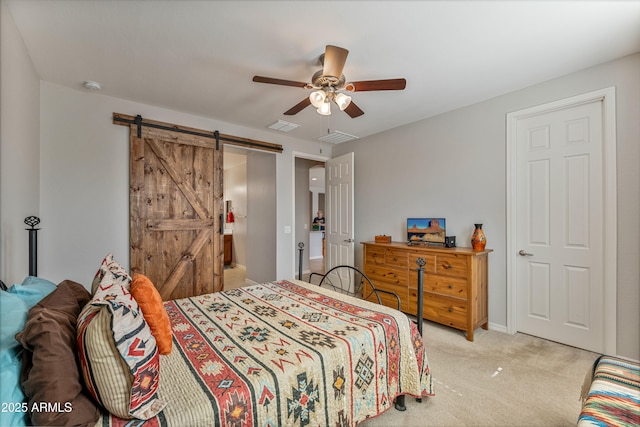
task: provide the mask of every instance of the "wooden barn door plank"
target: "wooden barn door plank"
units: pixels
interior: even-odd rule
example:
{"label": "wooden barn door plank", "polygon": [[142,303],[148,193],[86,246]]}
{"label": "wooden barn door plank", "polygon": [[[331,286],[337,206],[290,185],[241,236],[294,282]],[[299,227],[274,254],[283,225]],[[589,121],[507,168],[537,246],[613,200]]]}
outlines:
{"label": "wooden barn door plank", "polygon": [[130,264],[131,274],[144,272],[144,249],[143,247],[145,226],[144,221],[146,217],[145,206],[144,157],[144,141],[136,137],[135,128],[132,126],[130,130],[130,222],[129,230],[130,236]]}
{"label": "wooden barn door plank", "polygon": [[187,270],[194,263],[197,256],[206,244],[212,242],[212,229],[202,229],[186,251],[182,255],[165,281],[158,289],[161,294],[170,295],[172,294]]}
{"label": "wooden barn door plank", "polygon": [[[179,162],[184,169],[188,164],[190,159],[179,159],[175,162],[166,155],[165,151],[161,148],[156,140],[146,138],[145,143],[149,146],[165,169],[186,198],[191,206],[196,212],[201,219],[207,219],[210,215],[206,208],[185,176],[178,171],[179,166]],[[201,167],[204,165],[197,165]]]}

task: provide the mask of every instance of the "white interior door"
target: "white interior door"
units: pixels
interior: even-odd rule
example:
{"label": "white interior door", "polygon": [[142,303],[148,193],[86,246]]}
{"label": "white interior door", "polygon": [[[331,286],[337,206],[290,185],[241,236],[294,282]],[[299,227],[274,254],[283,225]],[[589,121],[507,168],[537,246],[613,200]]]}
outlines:
{"label": "white interior door", "polygon": [[606,215],[605,205],[603,99],[593,99],[589,101],[560,108],[556,106],[545,112],[539,112],[517,119],[514,127],[516,166],[514,187],[515,191],[515,223],[512,230],[515,234],[512,258],[515,266],[516,318],[518,331],[597,352],[604,352],[605,311],[606,221],[612,219]]}
{"label": "white interior door", "polygon": [[325,232],[326,248],[325,267],[326,271],[337,265],[354,265],[354,185],[354,153],[353,152],[328,160],[325,165],[326,183],[326,198],[325,202],[326,218]]}

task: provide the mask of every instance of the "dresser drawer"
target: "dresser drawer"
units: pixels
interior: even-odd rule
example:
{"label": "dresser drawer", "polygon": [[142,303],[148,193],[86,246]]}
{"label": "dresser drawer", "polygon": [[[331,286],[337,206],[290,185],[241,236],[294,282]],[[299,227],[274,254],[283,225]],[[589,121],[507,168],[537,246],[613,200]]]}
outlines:
{"label": "dresser drawer", "polygon": [[[465,300],[467,299],[468,285],[466,278],[443,276],[445,275],[439,275],[423,274],[423,291],[442,295],[455,297]],[[417,289],[418,273],[415,271],[410,271],[410,293],[415,296],[417,296]]]}
{"label": "dresser drawer", "polygon": [[365,250],[364,258],[365,264],[370,265],[381,265],[385,263],[385,249],[380,247],[372,246],[367,246]]}
{"label": "dresser drawer", "polygon": [[423,267],[423,271],[426,273],[435,273],[435,269],[436,255],[422,253],[424,252],[410,251],[408,257],[408,266],[410,270],[414,270],[418,268],[417,259],[422,257],[425,261],[425,265]]}
{"label": "dresser drawer", "polygon": [[386,249],[385,254],[385,264],[392,266],[396,266],[400,268],[407,268],[408,260],[408,254],[406,250]]}
{"label": "dresser drawer", "polygon": [[[466,301],[455,298],[449,298],[425,292],[423,304],[423,317],[429,320],[446,325],[454,327],[458,329],[467,329],[467,305]],[[417,307],[417,299],[412,295],[410,295],[409,302],[412,307]]]}
{"label": "dresser drawer", "polygon": [[460,256],[453,254],[437,254],[435,262],[435,269],[434,273],[441,275],[460,277],[467,277],[468,271],[467,267],[468,257],[464,256]]}
{"label": "dresser drawer", "polygon": [[408,278],[406,270],[401,270],[384,266],[376,265],[378,266],[366,265],[365,268],[365,275],[375,282],[379,281],[401,286],[407,287],[407,280]]}

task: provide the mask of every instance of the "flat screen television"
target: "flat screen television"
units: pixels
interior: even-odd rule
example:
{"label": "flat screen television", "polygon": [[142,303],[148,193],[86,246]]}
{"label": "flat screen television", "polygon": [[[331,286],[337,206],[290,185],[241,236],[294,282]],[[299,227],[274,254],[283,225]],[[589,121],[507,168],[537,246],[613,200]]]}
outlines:
{"label": "flat screen television", "polygon": [[446,222],[445,218],[407,218],[407,239],[409,243],[417,244],[420,243],[427,243],[440,244],[444,245],[446,232]]}

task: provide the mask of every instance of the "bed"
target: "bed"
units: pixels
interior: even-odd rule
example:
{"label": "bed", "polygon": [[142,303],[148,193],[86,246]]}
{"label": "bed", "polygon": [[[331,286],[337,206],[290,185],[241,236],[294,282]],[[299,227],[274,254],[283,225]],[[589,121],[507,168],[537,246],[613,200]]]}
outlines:
{"label": "bed", "polygon": [[640,426],[640,363],[610,356],[602,355],[595,361],[593,371],[588,374],[583,389],[583,407],[579,416],[578,427],[597,426]]}
{"label": "bed", "polygon": [[[144,417],[117,416],[98,406],[98,422],[85,423],[74,420],[74,424],[104,426],[212,426],[305,426],[310,425],[353,426],[393,408],[396,398],[407,395],[419,398],[433,395],[432,381],[424,342],[415,324],[399,311],[297,280],[285,280],[162,303],[170,322],[172,349],[168,355],[158,355],[156,350],[137,348],[140,356],[131,371],[134,375],[133,384],[129,383],[132,409],[134,394],[141,401],[147,398],[148,406],[141,406]],[[94,282],[92,300],[87,304],[79,303],[77,351],[84,380],[83,390],[70,399],[58,394],[58,415],[64,412],[65,401],[72,408],[71,415],[89,400],[104,400],[104,390],[94,390],[93,378],[95,374],[82,361],[87,356],[82,334],[86,327],[87,307],[97,306]],[[128,344],[141,335],[132,329],[121,332]],[[18,335],[25,349],[35,350],[24,332]],[[28,406],[48,398],[35,396],[27,394]],[[59,417],[50,422],[62,425],[68,422]],[[117,305],[111,300],[104,303],[111,311]],[[151,381],[145,374],[149,372],[157,372]],[[116,331],[113,336],[117,347],[119,338]],[[136,322],[126,321],[128,328]],[[39,383],[37,389],[48,388]],[[85,412],[94,416],[89,407]],[[80,397],[82,405],[74,400]]]}

